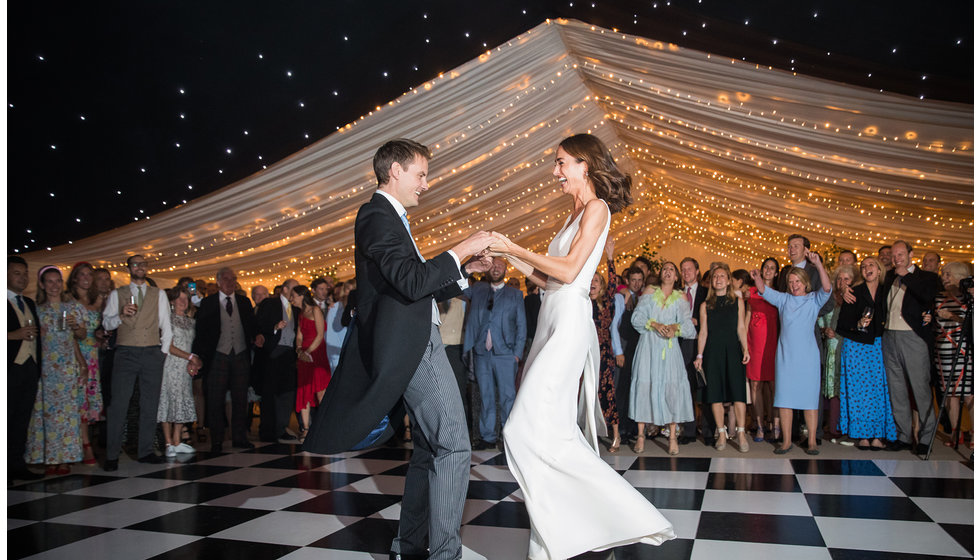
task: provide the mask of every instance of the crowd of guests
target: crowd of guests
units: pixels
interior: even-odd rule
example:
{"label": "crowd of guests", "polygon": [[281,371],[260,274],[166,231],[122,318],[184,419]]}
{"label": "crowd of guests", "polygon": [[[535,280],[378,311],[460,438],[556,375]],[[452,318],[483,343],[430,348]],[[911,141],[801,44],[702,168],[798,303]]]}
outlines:
{"label": "crowd of guests", "polygon": [[[787,239],[787,266],[770,257],[751,271],[713,262],[704,273],[695,258],[655,263],[641,256],[617,275],[613,242],[606,245],[607,265],[594,276],[590,293],[600,351],[598,397],[607,425],[611,452],[626,444],[644,454],[649,437],[665,437],[670,456],[697,438],[721,451],[729,444],[746,453],[752,442],[772,441],[776,455],[789,452],[796,443],[815,456],[823,439],[868,450],[911,450],[924,455],[940,419],[952,445],[974,442],[960,428],[964,410],[972,417],[972,343],[972,324],[972,271],[966,262],[942,263],[936,253],[925,253],[917,265],[912,245],[900,240],[859,261],[849,249],[837,254],[828,267],[802,234]],[[24,295],[30,279],[25,260],[8,256],[8,479],[41,478],[27,465],[44,465],[47,474],[67,474],[72,463],[96,464],[92,435],[104,433],[106,471],[115,471],[126,439],[140,462],[157,463],[196,451],[195,439],[219,453],[229,431],[232,447],[252,449],[253,400],[259,400],[258,440],[301,444],[338,361],[356,305],[356,284],[322,277],[305,286],[291,278],[271,290],[258,284],[246,295],[231,268],[220,268],[213,282],[183,278],[171,289],[159,289],[147,275],[147,260],[138,254],[126,260],[130,283],[115,287],[108,270],[82,262],[72,267],[66,282],[57,266],[37,270],[37,297]],[[542,295],[531,284],[505,278],[506,262],[495,258],[494,267],[459,298],[438,304],[442,337],[463,400],[475,450],[503,447],[499,438],[519,388],[521,363],[533,344]],[[411,425],[403,409],[390,416],[404,422],[404,439],[411,440]],[[946,392],[947,410],[935,414]]]}

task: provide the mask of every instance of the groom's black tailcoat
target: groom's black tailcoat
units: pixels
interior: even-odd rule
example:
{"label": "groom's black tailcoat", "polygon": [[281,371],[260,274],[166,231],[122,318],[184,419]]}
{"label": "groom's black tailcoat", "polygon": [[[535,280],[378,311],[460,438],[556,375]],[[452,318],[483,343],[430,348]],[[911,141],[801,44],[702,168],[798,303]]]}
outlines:
{"label": "groom's black tailcoat", "polygon": [[447,251],[423,263],[419,257],[408,231],[390,203],[383,195],[375,193],[371,200],[359,209],[355,224],[355,265],[358,296],[357,315],[335,371],[314,419],[303,448],[311,452],[329,454],[346,451],[363,440],[402,396],[418,367],[430,338],[432,318],[432,297],[440,301],[460,295],[461,272],[452,256]]}

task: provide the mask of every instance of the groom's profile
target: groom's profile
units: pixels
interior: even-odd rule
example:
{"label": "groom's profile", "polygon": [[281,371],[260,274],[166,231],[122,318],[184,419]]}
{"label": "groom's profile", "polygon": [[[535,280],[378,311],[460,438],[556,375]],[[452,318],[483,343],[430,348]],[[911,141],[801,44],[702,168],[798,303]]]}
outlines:
{"label": "groom's profile", "polygon": [[[485,272],[491,264],[484,251],[491,241],[488,232],[477,232],[450,249],[428,260],[422,257],[411,235],[406,209],[418,206],[420,196],[428,189],[427,178],[430,153],[427,147],[409,139],[394,139],[379,147],[373,161],[379,189],[358,211],[355,226],[355,267],[358,290],[357,314],[333,378],[314,419],[303,449],[317,453],[338,453],[354,448],[370,434],[402,396],[412,423],[413,450],[406,479],[398,533],[391,546],[390,558],[448,560],[460,559],[462,548],[459,530],[468,482],[471,448],[460,392],[441,340],[436,303],[459,295],[472,272]],[[460,259],[471,255],[477,255],[461,267]]]}

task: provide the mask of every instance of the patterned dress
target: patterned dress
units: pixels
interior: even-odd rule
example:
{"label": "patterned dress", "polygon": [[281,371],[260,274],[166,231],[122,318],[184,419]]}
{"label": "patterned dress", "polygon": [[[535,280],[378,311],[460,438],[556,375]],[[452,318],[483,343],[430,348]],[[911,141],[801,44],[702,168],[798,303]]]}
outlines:
{"label": "patterned dress", "polygon": [[[942,319],[937,313],[932,315],[936,322],[937,334],[935,347],[938,370],[941,374],[944,389],[952,369],[955,353],[961,334],[961,323],[955,321]],[[954,389],[950,396],[972,396],[972,352],[969,359],[965,359],[965,354],[962,350],[952,377]],[[959,298],[942,292],[936,299],[938,308],[947,310],[962,319],[966,311],[966,307]]]}
{"label": "patterned dress", "polygon": [[103,408],[99,362],[99,344],[94,332],[101,326],[101,311],[86,309],[82,306],[81,322],[86,326],[86,337],[78,342],[83,357],[86,363],[88,374],[82,389],[82,404],[81,411],[83,419],[87,422],[91,423],[99,421]]}
{"label": "patterned dress", "polygon": [[593,318],[598,337],[600,350],[600,372],[598,390],[599,401],[607,425],[619,425],[619,413],[616,405],[614,375],[616,365],[612,347],[610,327],[612,323],[613,300],[616,292],[616,286],[613,281],[616,273],[611,260],[608,264],[607,293],[605,295],[606,304],[604,308],[599,307],[596,300],[592,300]]}
{"label": "patterned dress", "polygon": [[[167,353],[164,364],[162,381],[157,418],[158,422],[187,423],[195,422],[197,418],[192,386],[193,378],[187,371],[188,360],[171,354]],[[175,313],[170,315],[172,331],[172,344],[179,349],[190,353],[195,334],[195,321],[192,317],[180,316]]]}
{"label": "patterned dress", "polygon": [[[825,351],[822,370],[821,395],[827,399],[838,397],[840,393],[840,381],[839,377],[840,365],[840,348],[841,338],[839,335],[833,338],[825,338],[823,342]],[[840,311],[839,304],[831,311],[817,318],[817,326],[821,329],[829,328],[836,331],[838,318]]]}
{"label": "patterned dress", "polygon": [[41,464],[54,465],[81,461],[83,457],[81,435],[81,414],[83,399],[82,378],[75,349],[74,337],[70,329],[57,330],[57,322],[64,310],[79,319],[86,310],[76,302],[48,302],[38,307],[39,325],[41,332],[41,378],[29,427],[25,461],[30,464]]}

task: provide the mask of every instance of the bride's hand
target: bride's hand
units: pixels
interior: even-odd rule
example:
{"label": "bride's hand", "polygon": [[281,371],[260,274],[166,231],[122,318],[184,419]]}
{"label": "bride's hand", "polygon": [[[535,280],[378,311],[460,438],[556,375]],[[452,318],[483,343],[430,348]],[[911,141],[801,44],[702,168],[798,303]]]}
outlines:
{"label": "bride's hand", "polygon": [[491,232],[491,242],[487,249],[489,250],[492,256],[505,256],[511,254],[514,244],[504,235],[498,232]]}
{"label": "bride's hand", "polygon": [[615,241],[611,235],[607,237],[605,244],[605,249],[607,256],[609,260],[613,260],[615,255],[614,250],[615,245]]}

